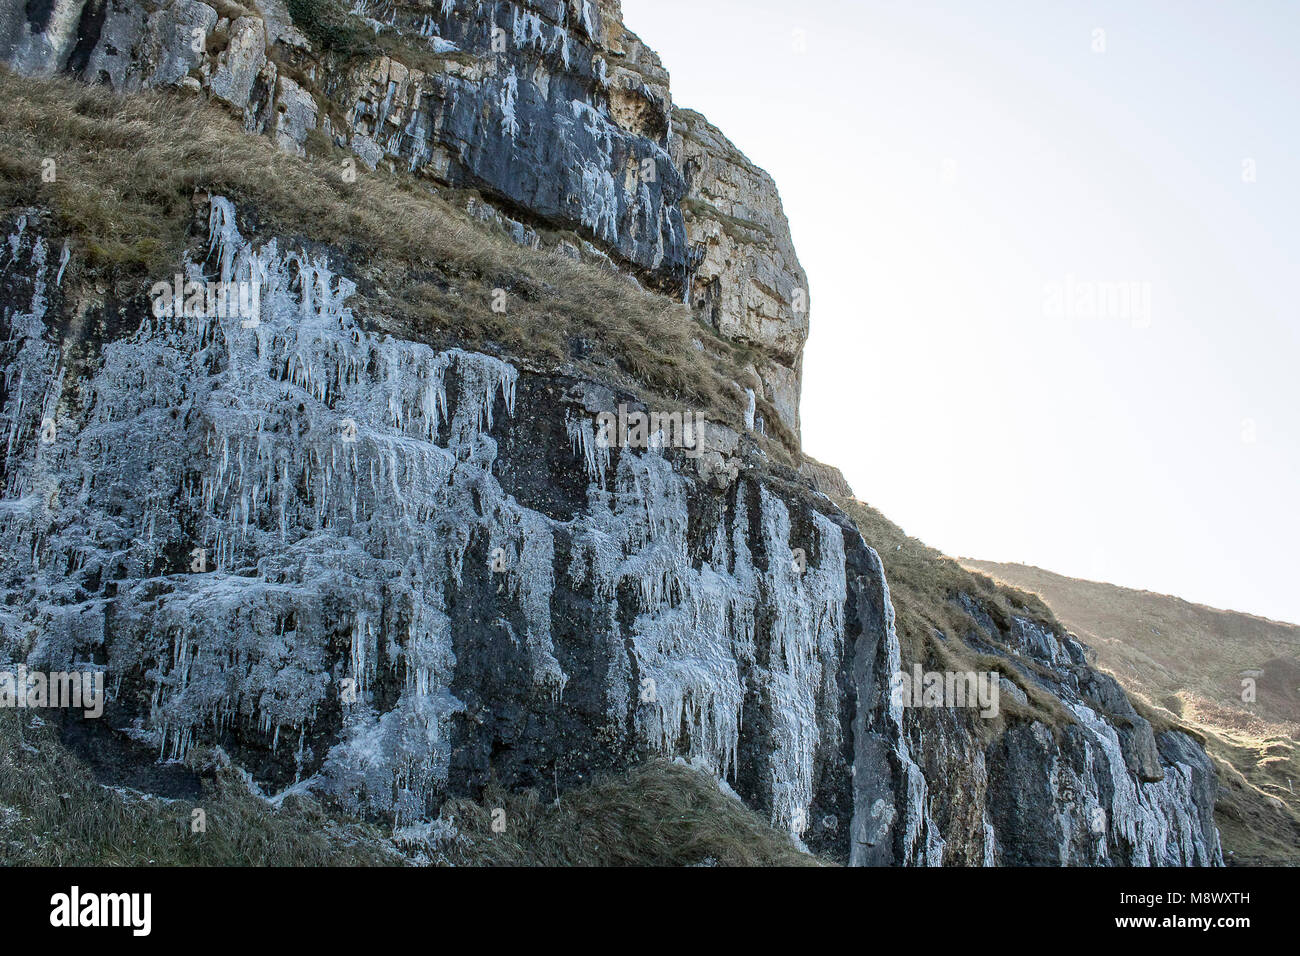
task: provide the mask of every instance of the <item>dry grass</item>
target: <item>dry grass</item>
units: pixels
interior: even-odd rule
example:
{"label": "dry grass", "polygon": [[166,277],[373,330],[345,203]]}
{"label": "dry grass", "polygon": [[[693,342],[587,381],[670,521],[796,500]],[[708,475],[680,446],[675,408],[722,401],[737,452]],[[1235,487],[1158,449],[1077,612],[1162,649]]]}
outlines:
{"label": "dry grass", "polygon": [[[197,802],[167,800],[108,789],[95,782],[84,763],[62,746],[50,728],[33,729],[23,725],[31,716],[24,711],[0,711],[0,865],[215,866],[252,865],[312,866],[401,864],[402,860],[374,827],[328,815],[314,800],[291,798],[277,811],[252,793],[237,773],[223,770],[205,784],[204,793]],[[206,813],[206,833],[192,833],[191,813],[197,806]]]}
{"label": "dry grass", "polygon": [[1239,865],[1300,865],[1300,800],[1295,788],[1300,781],[1300,749],[1295,740],[1284,737],[1251,738],[1225,731],[1205,728],[1205,744],[1215,763],[1220,785],[1215,815],[1228,863]]}
{"label": "dry grass", "polygon": [[[278,809],[252,793],[239,771],[221,770],[204,777],[204,792],[198,800],[173,800],[103,787],[49,727],[31,728],[27,712],[0,711],[0,865],[217,866],[400,866],[408,862],[384,829],[327,811],[311,796],[289,796]],[[442,815],[460,835],[435,853],[435,862],[456,865],[524,866],[693,865],[745,866],[822,865],[699,771],[660,760],[564,794],[559,803],[542,802],[535,792],[489,791],[479,803],[455,799],[444,806]],[[206,832],[192,833],[190,814],[197,807],[206,813]],[[493,809],[504,809],[505,832],[493,830]]]}
{"label": "dry grass", "polygon": [[[558,804],[541,801],[535,792],[516,794],[490,791],[481,802],[455,801],[443,809],[442,818],[453,820],[463,839],[452,848],[450,862],[465,865],[548,866],[822,866],[818,859],[797,849],[788,835],[774,829],[736,799],[720,790],[710,775],[659,759],[626,774],[616,775],[563,795]],[[493,809],[503,810],[504,832],[493,832]]]}
{"label": "dry grass", "polygon": [[[288,0],[287,8],[294,23],[310,41],[317,57],[335,60],[335,65],[346,68],[350,64],[389,56],[406,66],[427,73],[443,72],[448,61],[468,62],[474,59],[473,55],[460,50],[437,54],[429,44],[421,42],[419,37],[408,37],[386,25],[377,31],[351,12],[351,7],[340,0]],[[389,4],[390,10],[412,5],[418,12],[418,5]]]}
{"label": "dry grass", "polygon": [[[1176,712],[1187,707],[1220,708],[1212,719],[1238,729],[1265,732],[1300,722],[1300,627],[1196,605],[1177,598],[1069,578],[1026,566],[964,561],[964,565],[1043,596],[1069,628],[1096,650],[1099,661],[1152,700],[1168,706],[1174,696],[1187,692],[1185,702],[1168,707]],[[1246,706],[1240,699],[1242,674],[1260,671],[1257,701]]]}
{"label": "dry grass", "polygon": [[[248,136],[228,113],[195,97],[160,91],[124,96],[66,81],[28,79],[0,73],[0,211],[36,206],[51,211],[57,229],[72,240],[75,255],[67,282],[114,289],[120,297],[143,296],[154,279],[175,272],[182,250],[200,240],[195,204],[206,194],[226,194],[239,204],[245,234],[251,221],[268,231],[330,245],[360,284],[359,310],[387,330],[431,343],[481,349],[527,364],[593,376],[664,407],[700,409],[714,422],[742,428],[745,397],[735,385],[758,388],[736,360],[737,348],[692,317],[686,305],[638,288],[617,272],[572,260],[557,250],[527,250],[473,219],[409,175],[371,172],[358,165],[354,183],[342,176],[343,154],[327,148],[315,159],[302,160],[277,149],[266,137]],[[779,435],[764,446],[780,462],[793,461]],[[507,313],[492,312],[493,289],[508,291]],[[44,159],[57,162],[57,182],[42,181]],[[763,408],[767,421],[777,421],[774,410]]]}

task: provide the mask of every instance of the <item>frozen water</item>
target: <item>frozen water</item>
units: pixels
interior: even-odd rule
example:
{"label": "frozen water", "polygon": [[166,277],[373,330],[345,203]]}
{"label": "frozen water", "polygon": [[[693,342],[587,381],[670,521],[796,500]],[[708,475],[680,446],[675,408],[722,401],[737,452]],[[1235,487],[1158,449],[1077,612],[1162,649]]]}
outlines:
{"label": "frozen water", "polygon": [[[146,317],[135,335],[104,345],[101,364],[86,384],[86,411],[46,445],[38,437],[41,419],[57,414],[63,382],[58,350],[44,342],[48,253],[43,240],[11,239],[10,250],[30,249],[33,290],[31,308],[12,315],[6,351],[6,489],[0,512],[6,579],[18,582],[0,611],[5,655],[54,660],[102,648],[112,676],[142,674],[148,691],[148,716],[138,733],[165,759],[180,759],[215,732],[237,727],[303,766],[321,766],[312,782],[351,805],[384,811],[407,823],[428,813],[447,779],[453,722],[464,706],[450,690],[457,665],[448,601],[463,584],[472,542],[503,558],[502,594],[517,615],[498,629],[527,652],[539,698],[561,701],[569,679],[554,653],[551,602],[556,587],[588,588],[606,608],[589,626],[626,656],[611,665],[608,695],[612,723],[632,722],[646,745],[734,776],[746,696],[752,694],[777,716],[762,770],[777,823],[786,828],[807,817],[815,751],[838,744],[834,682],[846,589],[842,531],[819,515],[806,548],[818,556],[797,572],[787,507],[770,493],[744,494],[706,535],[708,555],[692,554],[687,502],[693,487],[657,450],[613,456],[597,439],[591,419],[569,417],[565,428],[589,485],[587,508],[568,523],[570,559],[557,569],[556,522],[507,496],[494,476],[495,426],[515,410],[517,371],[496,358],[456,349],[441,351],[365,330],[348,306],[355,287],[324,256],[244,241],[233,203],[212,199],[205,261],[186,265],[188,278],[258,285],[262,307],[257,325],[174,307]],[[314,756],[304,734],[336,702],[343,713],[338,743]],[[377,687],[396,677],[398,699],[382,706]],[[627,634],[617,603],[629,593],[635,602]],[[757,508],[762,541],[750,541],[751,508]]]}

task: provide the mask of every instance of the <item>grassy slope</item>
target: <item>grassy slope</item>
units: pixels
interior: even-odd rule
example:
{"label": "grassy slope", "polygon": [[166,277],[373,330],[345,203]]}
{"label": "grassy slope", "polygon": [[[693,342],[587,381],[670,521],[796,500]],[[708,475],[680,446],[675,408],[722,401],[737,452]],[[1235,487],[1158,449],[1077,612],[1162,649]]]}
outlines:
{"label": "grassy slope", "polygon": [[[293,866],[400,864],[402,858],[385,842],[377,828],[327,815],[313,800],[289,797],[278,811],[252,793],[240,774],[230,770],[216,772],[205,783],[203,796],[193,802],[170,800],[107,788],[95,782],[88,767],[64,747],[50,727],[32,726],[32,712],[0,710],[0,865],[282,865]],[[200,807],[206,815],[205,832],[193,833],[192,812]]]}
{"label": "grassy slope", "polygon": [[[963,565],[1041,596],[1067,626],[1095,650],[1099,665],[1114,674],[1126,687],[1202,734],[1219,767],[1223,790],[1216,812],[1225,848],[1238,863],[1300,863],[1300,628],[1240,613],[1212,609],[1167,596],[1063,577],[1032,567],[963,560]],[[1252,703],[1241,702],[1242,675],[1256,677],[1258,698]]]}
{"label": "grassy slope", "polygon": [[[679,764],[658,760],[631,771],[567,793],[557,803],[541,801],[535,793],[488,792],[480,802],[455,801],[443,808],[442,817],[452,820],[465,839],[443,849],[448,863],[475,865],[616,866],[635,865],[666,866],[712,865],[727,866],[819,866],[820,860],[797,849],[788,835],[774,829],[735,797],[720,790],[709,775]],[[492,827],[494,809],[506,828],[498,834]]]}
{"label": "grassy slope", "polygon": [[[566,793],[558,803],[541,801],[535,793],[488,792],[480,803],[455,800],[444,806],[438,840],[421,840],[332,814],[311,797],[290,795],[278,809],[252,791],[241,774],[228,768],[203,774],[203,795],[196,800],[166,800],[96,784],[87,766],[61,744],[52,728],[32,725],[32,713],[0,710],[0,865],[201,865],[349,866],[400,865],[413,861],[445,865],[658,865],[819,865],[819,860],[798,850],[790,839],[720,789],[709,774],[661,760]],[[206,830],[194,834],[191,822],[196,807],[206,812]],[[493,829],[493,810],[504,810],[502,833]]]}
{"label": "grassy slope", "polygon": [[906,533],[865,502],[839,495],[831,498],[854,521],[865,539],[881,556],[895,609],[902,667],[906,670],[914,662],[951,670],[996,671],[1018,685],[1028,696],[1027,708],[1007,697],[1002,698],[1003,716],[994,721],[976,721],[978,731],[994,734],[999,732],[1007,715],[1031,718],[1055,727],[1073,719],[1058,700],[1015,672],[1004,657],[982,653],[964,644],[965,636],[978,629],[989,643],[997,644],[957,601],[962,593],[977,601],[998,625],[1007,629],[1013,616],[1033,620],[1060,634],[1064,630],[1039,597],[1004,585],[972,571]]}

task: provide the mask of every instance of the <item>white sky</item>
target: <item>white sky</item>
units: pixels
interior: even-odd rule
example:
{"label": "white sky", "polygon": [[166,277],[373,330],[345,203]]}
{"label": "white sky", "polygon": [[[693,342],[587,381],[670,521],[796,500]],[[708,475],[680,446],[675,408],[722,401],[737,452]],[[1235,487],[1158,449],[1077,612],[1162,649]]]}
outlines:
{"label": "white sky", "polygon": [[[777,181],[811,287],[811,338],[806,352],[802,415],[806,451],[842,468],[857,493],[909,532],[950,554],[1033,564],[1069,575],[1175,594],[1197,602],[1299,622],[1300,320],[1300,3],[1295,0],[1092,0],[1088,3],[1030,0],[623,0],[626,24],[661,55],[672,76],[675,103],[701,111]],[[1049,287],[1063,288],[1069,275],[1075,283],[1147,283],[1150,318],[1052,314],[1045,301]],[[1243,182],[1244,160],[1253,160],[1256,181]],[[1104,30],[1105,52],[1093,52],[1097,29]]]}

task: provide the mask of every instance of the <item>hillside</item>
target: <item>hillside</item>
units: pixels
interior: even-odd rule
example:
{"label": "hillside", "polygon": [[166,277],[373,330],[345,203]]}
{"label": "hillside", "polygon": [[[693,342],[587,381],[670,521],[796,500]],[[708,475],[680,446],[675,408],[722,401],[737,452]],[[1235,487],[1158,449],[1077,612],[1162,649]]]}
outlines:
{"label": "hillside", "polygon": [[1042,597],[1064,624],[1095,652],[1096,662],[1119,679],[1122,684],[1203,735],[1219,769],[1222,791],[1216,812],[1226,854],[1234,862],[1300,863],[1300,690],[1300,627],[1236,612],[1213,609],[1168,596],[1060,576],[1034,567],[963,559],[962,565]]}

